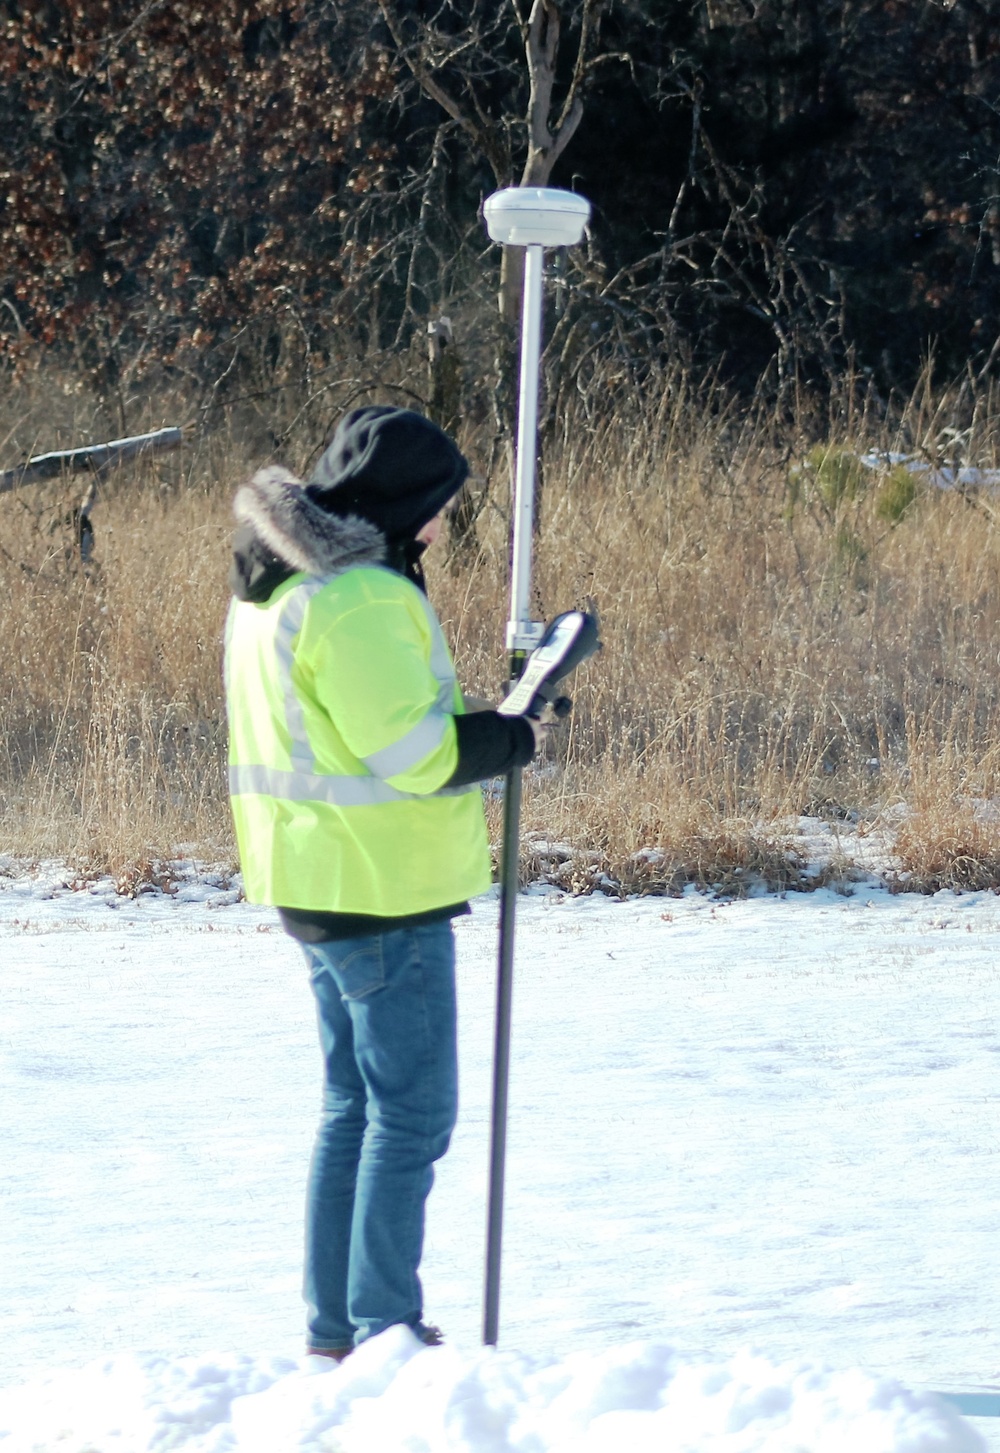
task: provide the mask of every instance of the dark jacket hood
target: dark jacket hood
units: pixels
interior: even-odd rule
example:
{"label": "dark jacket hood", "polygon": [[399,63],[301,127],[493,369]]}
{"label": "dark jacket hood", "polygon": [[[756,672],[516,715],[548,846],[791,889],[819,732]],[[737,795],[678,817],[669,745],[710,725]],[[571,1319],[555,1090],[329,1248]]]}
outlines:
{"label": "dark jacket hood", "polygon": [[340,515],[355,515],[379,527],[390,544],[412,541],[421,528],[445,507],[458,491],[468,476],[468,464],[452,439],[432,421],[415,411],[389,406],[369,406],[351,411],[342,419],[312,475],[306,491],[324,509]]}

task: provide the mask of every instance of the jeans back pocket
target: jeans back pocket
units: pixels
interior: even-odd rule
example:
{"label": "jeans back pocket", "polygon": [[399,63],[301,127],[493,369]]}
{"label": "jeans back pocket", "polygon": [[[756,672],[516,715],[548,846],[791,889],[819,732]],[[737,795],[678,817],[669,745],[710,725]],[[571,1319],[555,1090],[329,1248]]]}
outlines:
{"label": "jeans back pocket", "polygon": [[382,937],[371,937],[347,949],[343,956],[339,954],[331,967],[342,998],[346,1000],[355,1000],[364,998],[385,985],[385,973]]}

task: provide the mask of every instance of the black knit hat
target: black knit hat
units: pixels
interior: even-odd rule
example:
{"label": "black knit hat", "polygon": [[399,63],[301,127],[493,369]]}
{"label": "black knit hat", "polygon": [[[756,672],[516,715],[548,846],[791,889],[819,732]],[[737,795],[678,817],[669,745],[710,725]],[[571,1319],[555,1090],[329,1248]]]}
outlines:
{"label": "black knit hat", "polygon": [[448,435],[420,413],[389,406],[369,406],[349,412],[337,427],[331,443],[319,461],[307,486],[307,494],[326,511],[342,516],[355,515],[374,523],[390,542],[411,541],[460,489],[468,474],[468,463]]}

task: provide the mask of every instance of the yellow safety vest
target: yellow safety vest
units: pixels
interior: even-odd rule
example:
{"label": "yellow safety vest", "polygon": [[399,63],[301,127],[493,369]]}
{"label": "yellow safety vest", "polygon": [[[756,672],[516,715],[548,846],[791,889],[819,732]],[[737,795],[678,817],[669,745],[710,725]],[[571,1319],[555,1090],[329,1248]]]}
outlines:
{"label": "yellow safety vest", "polygon": [[227,621],[225,667],[230,737],[230,795],[248,900],[299,909],[398,917],[448,906],[485,891],[492,880],[489,851],[479,785],[445,789],[458,760],[454,717],[464,710],[451,658],[434,610],[418,588],[389,568],[363,565],[326,579],[297,573],[261,604],[234,600]]}

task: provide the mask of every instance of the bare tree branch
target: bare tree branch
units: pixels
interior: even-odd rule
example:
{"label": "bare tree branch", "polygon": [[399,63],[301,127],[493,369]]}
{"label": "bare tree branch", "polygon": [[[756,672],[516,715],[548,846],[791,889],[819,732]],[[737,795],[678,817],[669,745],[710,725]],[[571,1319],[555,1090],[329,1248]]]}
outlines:
{"label": "bare tree branch", "polygon": [[585,0],[581,23],[581,28],[573,74],[561,113],[556,124],[557,134],[567,122],[580,96],[581,89],[593,63],[588,57],[588,52],[592,34],[596,35],[597,28],[607,0]]}
{"label": "bare tree branch", "polygon": [[499,185],[503,186],[509,175],[509,158],[496,130],[495,124],[489,121],[479,107],[475,106],[478,119],[474,119],[439,80],[425,58],[424,49],[419,43],[412,45],[406,41],[399,13],[393,0],[378,0],[378,4],[399,56],[427,96],[434,100],[467,134],[488,162]]}
{"label": "bare tree branch", "polygon": [[510,0],[511,7],[513,10],[516,18],[516,22],[524,44],[527,45],[529,25],[529,21],[522,12],[521,7],[520,0]]}

